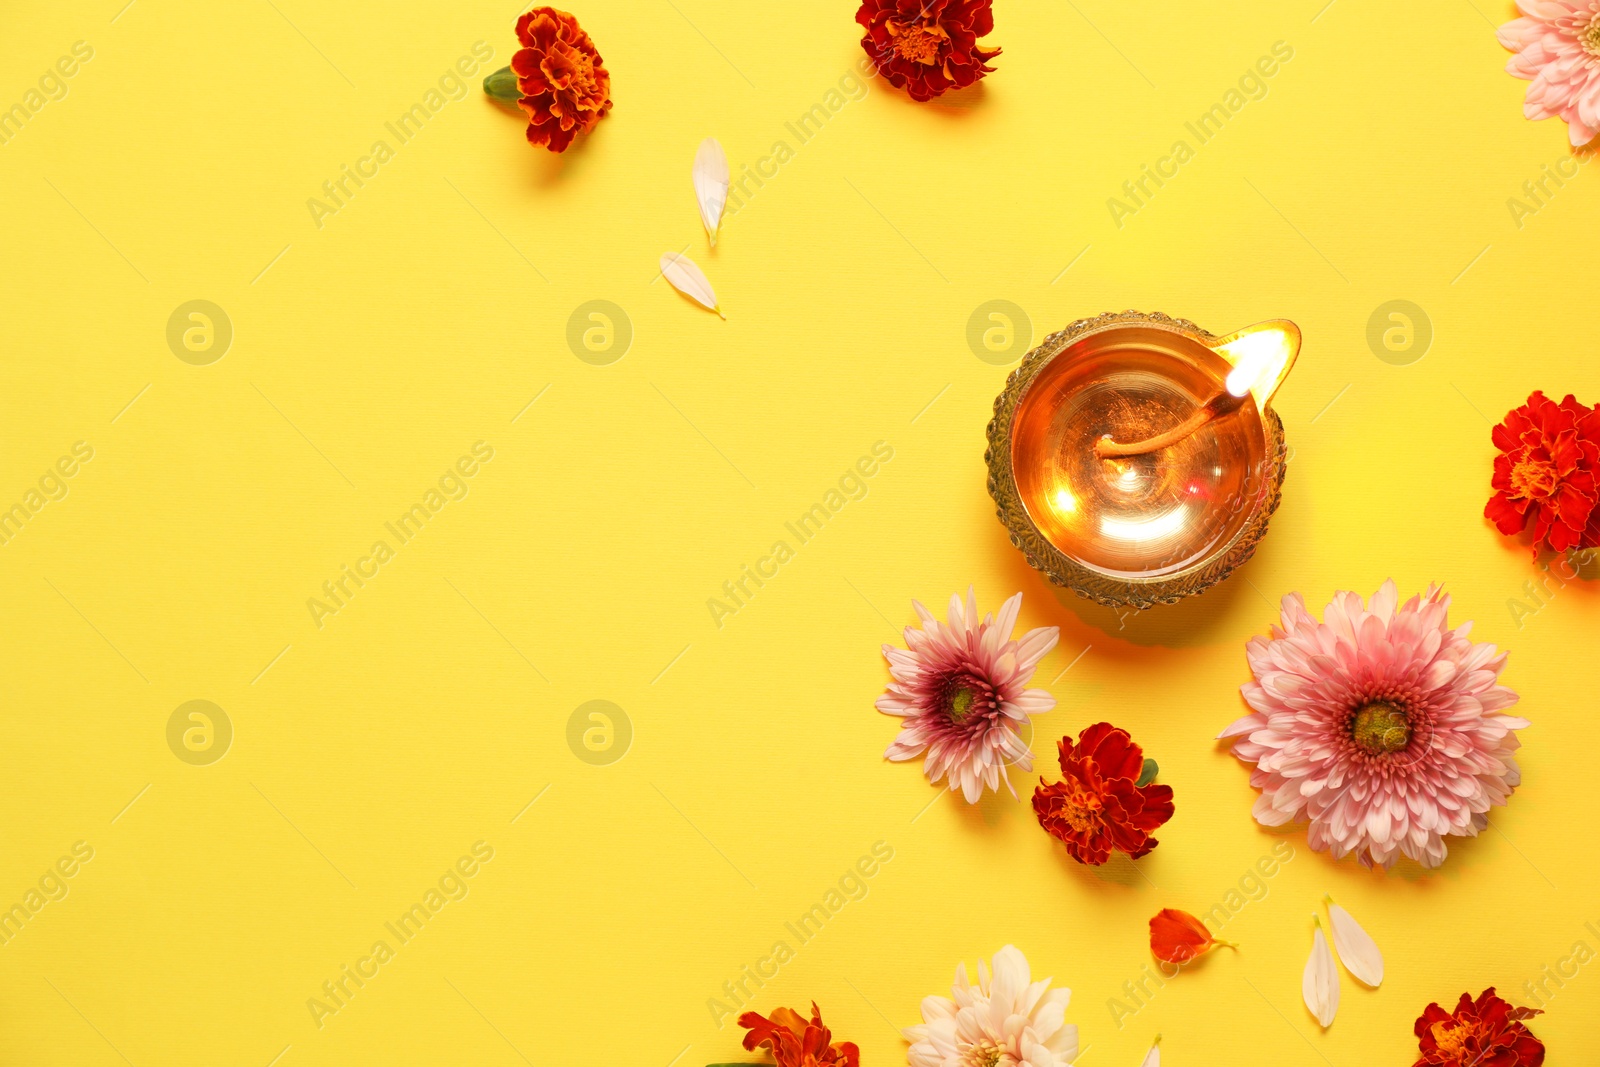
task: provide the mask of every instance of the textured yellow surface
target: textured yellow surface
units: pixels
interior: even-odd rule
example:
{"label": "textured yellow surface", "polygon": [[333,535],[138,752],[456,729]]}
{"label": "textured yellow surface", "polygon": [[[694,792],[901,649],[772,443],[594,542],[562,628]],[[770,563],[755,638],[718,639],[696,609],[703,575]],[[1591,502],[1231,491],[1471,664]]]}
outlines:
{"label": "textured yellow surface", "polygon": [[[0,904],[28,914],[0,948],[0,1062],[34,1065],[581,1063],[687,1067],[740,1058],[737,1027],[708,1003],[785,941],[793,953],[750,999],[759,1008],[815,1001],[873,1067],[901,1062],[920,999],[1009,941],[1069,987],[1089,1067],[1137,1063],[1157,1030],[1170,1063],[1410,1063],[1412,1021],[1428,1000],[1546,980],[1547,1012],[1534,1026],[1562,1064],[1596,1060],[1600,975],[1572,961],[1576,942],[1600,950],[1593,829],[1597,604],[1594,583],[1551,581],[1484,524],[1490,422],[1536,387],[1600,401],[1593,347],[1595,175],[1571,165],[1561,125],[1526,123],[1492,28],[1511,8],[1484,0],[1214,4],[998,3],[997,70],[977,91],[925,106],[858,74],[851,5],[589,0],[578,13],[614,72],[615,111],[567,158],[548,158],[477,87],[514,49],[510,5],[94,0],[10,10],[0,44],[0,104],[24,106],[0,147],[5,299],[0,502],[29,516],[0,548],[6,755],[0,798]],[[983,487],[983,428],[1010,361],[1072,318],[1129,307],[1187,316],[1218,332],[1280,315],[1305,329],[1304,354],[1277,402],[1295,450],[1282,508],[1257,559],[1198,602],[1127,620],[1051,592],[1008,545]],[[1210,739],[1240,712],[1245,639],[1267,627],[1284,592],[1371,591],[1392,575],[1407,594],[1443,580],[1477,636],[1513,650],[1505,681],[1523,695],[1526,782],[1484,837],[1455,845],[1442,871],[1373,874],[1256,827],[1246,771]],[[1063,629],[1038,677],[1058,698],[1033,747],[1104,717],[1131,728],[1177,792],[1177,814],[1146,861],[1078,868],[1009,796],[970,809],[880,756],[896,724],[871,708],[887,677],[878,645],[969,582],[987,609],[1021,589],[1024,625]],[[1367,925],[1389,957],[1381,991],[1345,986],[1341,1015],[1324,1035],[1298,1001],[1313,909],[1330,891]],[[1242,944],[1117,1011],[1149,961],[1144,921],[1162,905],[1200,911],[1232,909],[1223,935]],[[708,134],[763,173],[709,252],[687,181],[691,155]],[[1374,352],[1367,323],[1392,300],[1412,301],[1432,326],[1428,351]],[[655,278],[659,254],[683,249],[703,265],[729,313],[725,324]],[[892,453],[806,544],[784,530],[875,450]],[[737,612],[715,620],[706,603],[784,539],[794,552]],[[1014,303],[1012,343],[993,352],[968,345],[973,313],[995,299]],[[349,565],[370,575],[331,613],[307,608]],[[307,1007],[349,966],[371,975],[332,1011]],[[233,336],[220,360],[221,318],[168,320],[195,299],[220,307]],[[838,905],[804,943],[786,927],[815,905]],[[349,165],[370,175],[336,205],[323,192]],[[387,928],[419,903],[429,919],[405,942]],[[1188,126],[1220,103],[1228,120],[1203,142]],[[415,504],[429,516],[405,541],[388,530]],[[388,128],[418,103],[428,118],[403,141]],[[1286,841],[1294,857],[1258,880],[1250,872]]]}

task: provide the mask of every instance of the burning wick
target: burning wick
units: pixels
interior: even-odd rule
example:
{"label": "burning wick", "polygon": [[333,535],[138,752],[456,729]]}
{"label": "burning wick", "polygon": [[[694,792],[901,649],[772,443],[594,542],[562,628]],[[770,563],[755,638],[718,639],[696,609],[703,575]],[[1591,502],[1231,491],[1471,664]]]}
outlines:
{"label": "burning wick", "polygon": [[1102,459],[1144,454],[1157,451],[1182,441],[1212,421],[1232,413],[1242,406],[1244,398],[1225,389],[1215,394],[1178,425],[1156,436],[1136,442],[1116,443],[1109,434],[1104,435],[1094,444],[1094,454]]}
{"label": "burning wick", "polygon": [[1239,410],[1247,397],[1265,384],[1265,391],[1258,399],[1263,411],[1269,397],[1292,364],[1299,348],[1299,328],[1285,321],[1274,321],[1249,328],[1216,348],[1229,356],[1233,365],[1226,376],[1223,389],[1211,396],[1180,424],[1159,435],[1137,442],[1117,443],[1107,433],[1095,442],[1094,451],[1097,458],[1123,457],[1154,452],[1182,441],[1213,421]]}

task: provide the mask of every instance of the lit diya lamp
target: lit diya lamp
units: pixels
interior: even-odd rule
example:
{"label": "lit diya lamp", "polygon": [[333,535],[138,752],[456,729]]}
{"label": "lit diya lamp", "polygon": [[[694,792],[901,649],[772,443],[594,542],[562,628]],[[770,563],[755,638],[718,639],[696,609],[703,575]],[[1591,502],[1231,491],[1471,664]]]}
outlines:
{"label": "lit diya lamp", "polygon": [[1225,578],[1252,555],[1279,500],[1287,457],[1282,424],[1269,403],[1299,354],[1301,331],[1288,320],[1269,321],[1220,337],[1185,320],[1130,311],[1081,320],[1046,338],[1010,375],[988,428],[988,486],[1013,543],[1052,581],[1101,604],[1145,608],[1199,593]]}

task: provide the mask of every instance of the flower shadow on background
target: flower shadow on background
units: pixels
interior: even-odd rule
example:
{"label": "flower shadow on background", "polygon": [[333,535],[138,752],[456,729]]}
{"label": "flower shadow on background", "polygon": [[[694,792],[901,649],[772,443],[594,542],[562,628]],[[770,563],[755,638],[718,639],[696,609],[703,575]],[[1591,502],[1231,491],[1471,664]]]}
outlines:
{"label": "flower shadow on background", "polygon": [[[1518,864],[1527,873],[1531,886],[1549,881],[1508,835],[1504,835],[1491,818],[1489,827],[1475,837],[1450,837],[1450,861],[1442,867],[1424,867],[1413,859],[1403,859],[1385,874],[1338,862],[1352,873],[1370,873],[1376,882],[1386,878],[1397,878],[1421,889],[1453,883],[1465,883],[1468,870],[1482,870],[1491,865]],[[1496,847],[1496,837],[1500,845],[1510,849],[1512,854],[1496,858],[1487,850]]]}
{"label": "flower shadow on background", "polygon": [[504,116],[507,123],[515,126],[517,156],[528,160],[527,165],[517,167],[518,171],[529,179],[528,188],[539,190],[583,174],[588,168],[588,161],[594,156],[589,147],[591,141],[603,135],[604,123],[577,139],[564,152],[528,151],[524,133],[529,117],[515,102],[498,101],[485,94],[482,101],[488,109]]}
{"label": "flower shadow on background", "polygon": [[984,82],[980,81],[961,89],[952,90],[930,100],[919,102],[884,82],[881,77],[874,82],[875,95],[890,98],[894,105],[917,114],[936,116],[936,121],[957,122],[973,119],[982,112],[989,98],[989,94]]}
{"label": "flower shadow on background", "polygon": [[[1520,602],[1535,609],[1541,609],[1559,591],[1571,588],[1589,596],[1600,595],[1600,549],[1578,550],[1570,555],[1538,551],[1531,527],[1511,536],[1502,536],[1492,520],[1482,517],[1483,528],[1497,540],[1508,561],[1518,568],[1526,568],[1525,578],[1536,585],[1532,594],[1525,589],[1508,590],[1513,603]],[[1530,554],[1535,558],[1529,566]]]}
{"label": "flower shadow on background", "polygon": [[1090,891],[1109,886],[1133,890],[1149,889],[1162,886],[1162,874],[1157,852],[1135,860],[1123,853],[1115,853],[1103,864],[1094,867],[1075,860],[1057,842],[1046,838],[1050,845],[1053,860],[1066,872]]}
{"label": "flower shadow on background", "polygon": [[[958,812],[958,818],[966,827],[986,837],[992,836],[995,829],[1008,820],[1026,817],[1023,823],[1025,828],[1034,821],[1024,803],[1004,792],[987,791],[976,803],[965,803],[957,790],[949,806]],[[1008,771],[1019,793],[1024,793],[1031,785],[1032,772],[1020,772],[1012,765]]]}
{"label": "flower shadow on background", "polygon": [[[1378,885],[1387,885],[1398,879],[1423,892],[1455,892],[1445,887],[1468,882],[1469,871],[1481,872],[1491,865],[1491,856],[1485,850],[1494,846],[1484,839],[1501,837],[1501,833],[1494,823],[1474,837],[1451,837],[1449,863],[1437,868],[1424,868],[1416,861],[1402,856],[1390,870],[1371,869],[1312,850],[1306,845],[1307,824],[1301,823],[1270,827],[1251,819],[1252,827],[1265,841],[1286,840],[1309,862],[1321,863],[1329,873]],[[1534,881],[1545,881],[1544,875],[1523,858],[1512,857]],[[1216,745],[1218,755],[1233,759],[1229,743],[1219,739]],[[1244,779],[1240,787],[1251,796],[1255,793]],[[1499,863],[1508,862],[1502,856]]]}
{"label": "flower shadow on background", "polygon": [[[1138,646],[1158,646],[1172,649],[1211,646],[1238,638],[1236,617],[1230,626],[1230,616],[1237,616],[1236,607],[1249,611],[1249,601],[1259,599],[1248,583],[1249,563],[1227,579],[1198,596],[1188,597],[1176,604],[1158,606],[1142,611],[1127,608],[1113,609],[1079,597],[1070,590],[1052,586],[1054,598],[1087,625],[1102,631],[1106,636]],[[1269,617],[1274,609],[1263,602],[1264,617]]]}
{"label": "flower shadow on background", "polygon": [[[1494,847],[1494,842],[1485,839],[1502,838],[1502,833],[1492,820],[1489,827],[1473,837],[1451,837],[1449,863],[1437,868],[1424,868],[1416,861],[1403,856],[1390,870],[1370,869],[1309,849],[1306,842],[1307,824],[1303,822],[1273,827],[1264,825],[1251,818],[1252,827],[1265,841],[1286,840],[1314,862],[1324,865],[1329,872],[1381,885],[1392,883],[1396,879],[1410,884],[1420,891],[1446,892],[1445,886],[1467,882],[1469,872],[1481,871],[1491,865],[1491,855],[1486,850]],[[1507,834],[1501,842],[1520,855],[1514,860],[1525,869],[1528,877],[1536,881],[1547,881],[1546,876],[1525,857]],[[1218,739],[1215,745],[1216,753],[1234,762],[1229,740]],[[1241,782],[1241,788],[1254,795],[1246,780]],[[1247,709],[1241,697],[1239,708]]]}
{"label": "flower shadow on background", "polygon": [[[1059,842],[1039,833],[1037,820],[1027,801],[1027,795],[1041,778],[1038,765],[1053,762],[1053,753],[1034,751],[1035,771],[1019,772],[1013,767],[1010,774],[1023,797],[1021,801],[1002,792],[987,791],[976,803],[968,804],[958,795],[940,797],[937,802],[956,812],[956,820],[967,830],[986,839],[992,838],[997,829],[1009,821],[1018,820],[1019,831],[1035,847],[1048,847],[1053,861],[1070,877],[1091,891],[1104,886],[1136,889],[1162,885],[1162,867],[1157,850],[1136,861],[1124,853],[1114,852],[1102,865],[1092,866],[1073,859]],[[1037,723],[1037,744],[1049,750],[1054,744],[1052,727]]]}

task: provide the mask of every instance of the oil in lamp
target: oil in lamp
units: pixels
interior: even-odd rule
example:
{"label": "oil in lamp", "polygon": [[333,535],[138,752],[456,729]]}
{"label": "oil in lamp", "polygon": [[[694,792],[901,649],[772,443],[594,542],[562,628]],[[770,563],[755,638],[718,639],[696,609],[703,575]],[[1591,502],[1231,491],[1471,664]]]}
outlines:
{"label": "oil in lamp", "polygon": [[1127,311],[1080,320],[1043,340],[1011,373],[988,428],[988,486],[1011,540],[1050,581],[1107,606],[1145,608],[1194,595],[1221,581],[1253,554],[1278,503],[1287,460],[1282,423],[1269,404],[1300,351],[1300,330],[1288,320],[1271,320],[1219,337],[1181,318]]}

